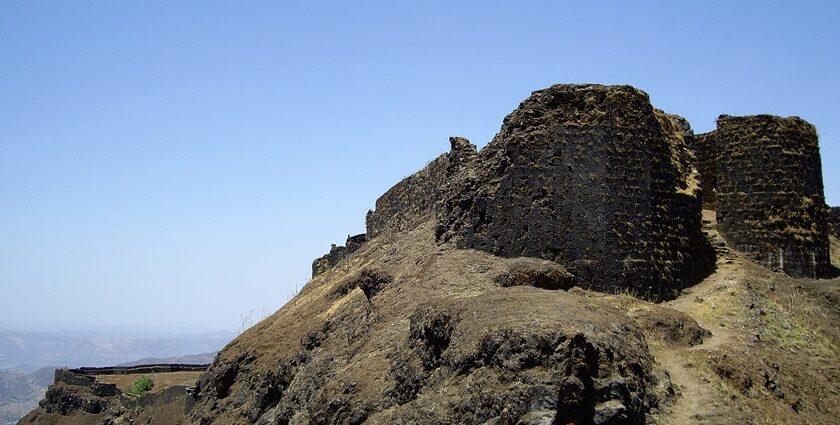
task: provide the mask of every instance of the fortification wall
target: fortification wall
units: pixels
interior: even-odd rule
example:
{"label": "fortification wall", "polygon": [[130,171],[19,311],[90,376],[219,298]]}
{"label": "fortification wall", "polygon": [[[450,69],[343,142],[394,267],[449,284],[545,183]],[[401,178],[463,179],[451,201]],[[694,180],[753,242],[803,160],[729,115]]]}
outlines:
{"label": "fortification wall", "polygon": [[812,125],[797,117],[787,118],[765,115],[738,117],[723,115],[718,118],[717,141],[718,150],[717,173],[717,220],[720,231],[730,244],[770,269],[781,271],[795,277],[825,277],[830,271],[829,248],[825,215],[821,165],[816,130]]}
{"label": "fortification wall", "polygon": [[827,210],[826,216],[829,232],[833,234],[836,237],[840,238],[840,207],[828,207]]}
{"label": "fortification wall", "polygon": [[[629,288],[642,295],[658,299],[670,297],[680,287],[703,277],[690,275],[691,267],[684,266],[685,260],[702,258],[707,265],[712,251],[688,252],[705,243],[699,232],[699,195],[689,189],[686,170],[678,171],[688,159],[677,157],[687,153],[687,149],[673,149],[675,143],[684,143],[682,124],[657,116],[645,93],[628,86],[557,85],[534,93],[505,119],[501,130],[463,172],[447,175],[447,186],[438,216],[437,237],[441,242],[452,240],[460,247],[479,249],[506,257],[531,256],[557,261],[574,273],[580,285],[602,290]],[[673,214],[684,214],[688,217],[685,223]]]}
{"label": "fortification wall", "polygon": [[349,237],[344,246],[333,245],[328,253],[314,260],[312,266],[312,276],[314,277],[332,268],[360,247],[369,239],[383,234],[394,233],[410,229],[424,221],[435,217],[435,208],[440,196],[440,188],[445,184],[446,170],[449,163],[448,154],[442,154],[420,170],[404,179],[392,187],[377,199],[374,210],[368,212],[366,218],[366,233]]}
{"label": "fortification wall", "polygon": [[344,246],[340,246],[332,245],[330,251],[325,255],[314,260],[312,264],[312,278],[334,267],[342,260],[354,252],[364,244],[367,240],[367,235],[363,233],[355,236],[348,236]]}
{"label": "fortification wall", "polygon": [[660,294],[659,299],[675,295],[674,291],[694,283],[711,273],[715,266],[715,253],[702,231],[702,192],[695,154],[688,144],[694,136],[685,118],[656,110],[656,116],[663,133],[666,149],[651,149],[651,239],[644,241],[651,246],[655,280],[660,280],[660,287],[672,290],[671,294]]}
{"label": "fortification wall", "polygon": [[405,178],[387,191],[377,199],[374,210],[368,212],[366,219],[366,231],[370,238],[386,233],[394,233],[412,228],[423,221],[433,217],[435,210],[435,205],[439,198],[439,189],[444,183],[448,161],[448,154],[442,154],[419,171]]}
{"label": "fortification wall", "polygon": [[152,364],[127,367],[85,367],[73,369],[57,368],[54,373],[54,384],[62,383],[64,384],[88,388],[92,394],[101,397],[112,397],[122,393],[115,384],[98,382],[95,377],[99,375],[112,375],[145,374],[164,373],[188,371],[206,371],[211,364]]}
{"label": "fortification wall", "polygon": [[122,393],[115,384],[97,382],[94,377],[82,372],[78,372],[77,369],[63,369],[59,368],[54,371],[54,384],[63,383],[67,385],[71,385],[88,388],[91,394],[100,397],[113,397]]}
{"label": "fortification wall", "polygon": [[716,140],[717,132],[713,131],[707,133],[696,135],[691,138],[691,143],[696,159],[696,165],[700,176],[701,198],[704,209],[716,210],[717,165],[718,159],[717,144]]}
{"label": "fortification wall", "polygon": [[100,375],[144,374],[177,372],[186,371],[206,371],[210,366],[210,364],[152,364],[148,365],[143,365],[123,367],[85,367],[66,370],[75,374],[93,376]]}

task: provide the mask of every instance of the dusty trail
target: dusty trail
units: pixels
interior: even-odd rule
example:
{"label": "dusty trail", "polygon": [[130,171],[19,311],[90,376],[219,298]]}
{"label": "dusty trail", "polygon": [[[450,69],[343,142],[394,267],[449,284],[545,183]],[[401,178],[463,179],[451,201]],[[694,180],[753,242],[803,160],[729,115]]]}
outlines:
{"label": "dusty trail", "polygon": [[689,356],[694,351],[715,351],[721,347],[730,345],[741,336],[738,332],[711,320],[708,313],[710,299],[715,299],[719,293],[731,290],[736,287],[743,277],[742,259],[729,251],[715,229],[714,216],[709,217],[708,212],[704,211],[704,219],[709,223],[704,230],[718,251],[717,271],[697,285],[691,287],[679,297],[662,305],[685,313],[696,321],[701,326],[713,334],[704,339],[703,343],[689,348],[668,346],[654,351],[654,355],[661,366],[669,372],[672,383],[679,389],[679,397],[666,414],[660,417],[660,422],[668,424],[702,424],[723,423],[727,416],[722,401],[715,391],[707,376],[701,371],[697,370]]}

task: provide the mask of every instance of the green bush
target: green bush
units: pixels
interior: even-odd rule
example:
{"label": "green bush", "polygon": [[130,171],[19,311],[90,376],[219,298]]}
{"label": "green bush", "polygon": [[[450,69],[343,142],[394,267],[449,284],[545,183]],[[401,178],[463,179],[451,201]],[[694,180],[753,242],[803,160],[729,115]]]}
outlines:
{"label": "green bush", "polygon": [[152,379],[145,375],[143,375],[133,383],[129,392],[133,394],[140,395],[146,394],[152,389],[154,384]]}

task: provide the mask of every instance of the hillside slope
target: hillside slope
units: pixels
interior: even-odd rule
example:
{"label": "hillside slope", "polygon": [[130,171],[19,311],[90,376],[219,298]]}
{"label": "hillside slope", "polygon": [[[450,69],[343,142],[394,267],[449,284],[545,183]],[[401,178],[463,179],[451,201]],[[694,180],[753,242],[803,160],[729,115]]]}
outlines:
{"label": "hillside slope", "polygon": [[[316,278],[289,305],[240,336],[224,350],[210,372],[202,378],[202,393],[190,419],[197,423],[449,423],[566,423],[574,419],[563,415],[571,411],[610,423],[829,423],[840,414],[840,357],[838,332],[840,280],[791,279],[758,266],[733,253],[720,259],[717,272],[673,301],[663,304],[648,303],[628,295],[610,295],[574,288],[566,293],[563,275],[553,264],[531,259],[501,259],[481,252],[436,245],[430,238],[431,221],[414,231],[372,242],[334,270]],[[360,278],[367,269],[383,280]]]}
{"label": "hillside slope", "polygon": [[[840,415],[840,279],[813,279],[837,275],[829,260],[837,258],[824,203],[816,130],[801,119],[770,116],[720,117],[716,134],[696,138],[685,120],[653,108],[646,93],[629,86],[557,85],[535,92],[506,117],[498,135],[480,152],[464,138],[450,137],[451,150],[388,190],[367,215],[367,231],[313,262],[313,278],[290,303],[228,343],[192,389],[138,413],[113,396],[93,398],[71,382],[52,387],[44,404],[24,420],[33,423],[70,423],[79,418],[100,423],[285,424],[715,424],[833,423]],[[67,398],[89,407],[86,415],[62,410]],[[716,195],[714,211],[702,195]]]}

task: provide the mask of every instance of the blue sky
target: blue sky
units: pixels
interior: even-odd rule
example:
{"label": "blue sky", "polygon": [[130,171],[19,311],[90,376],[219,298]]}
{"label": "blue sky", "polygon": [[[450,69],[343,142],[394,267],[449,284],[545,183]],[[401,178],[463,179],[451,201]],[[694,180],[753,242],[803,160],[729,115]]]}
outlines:
{"label": "blue sky", "polygon": [[0,279],[0,325],[56,328],[140,325],[235,329],[251,310],[255,318],[278,309],[309,277],[311,261],[348,235],[363,232],[365,213],[386,189],[448,148],[447,136],[462,135],[483,147],[499,128],[502,118],[532,91],[559,82],[629,83],[648,92],[655,106],[687,117],[697,132],[711,130],[719,113],[798,115],[815,124],[820,132],[826,193],[829,204],[840,205],[840,28],[838,2],[500,2],[316,2],[112,1],[7,1],[0,2]]}

